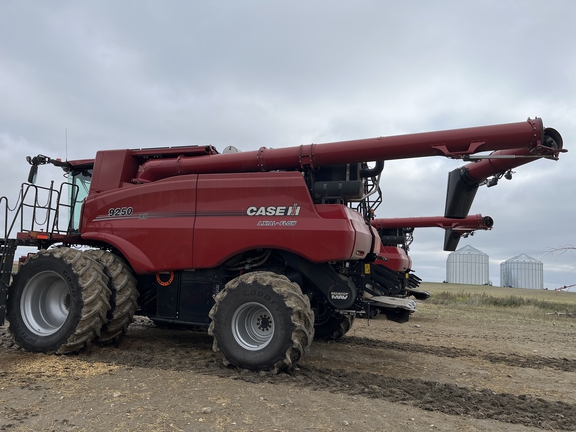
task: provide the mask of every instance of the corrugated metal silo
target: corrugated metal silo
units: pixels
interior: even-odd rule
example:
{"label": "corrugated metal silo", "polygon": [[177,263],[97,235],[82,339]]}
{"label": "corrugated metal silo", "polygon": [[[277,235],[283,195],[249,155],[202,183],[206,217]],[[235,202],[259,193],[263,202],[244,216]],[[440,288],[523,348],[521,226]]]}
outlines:
{"label": "corrugated metal silo", "polygon": [[449,283],[474,284],[479,285],[489,284],[489,259],[488,255],[468,245],[453,252],[448,256],[446,270],[446,281]]}
{"label": "corrugated metal silo", "polygon": [[543,263],[525,254],[522,254],[500,263],[500,274],[501,286],[508,287],[528,288],[537,289],[543,289],[544,285],[543,279]]}

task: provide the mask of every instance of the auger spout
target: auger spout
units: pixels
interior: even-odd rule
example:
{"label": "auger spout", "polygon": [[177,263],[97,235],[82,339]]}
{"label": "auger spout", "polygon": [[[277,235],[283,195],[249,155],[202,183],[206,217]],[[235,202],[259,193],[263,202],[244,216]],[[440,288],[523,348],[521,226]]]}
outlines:
{"label": "auger spout", "polygon": [[[388,218],[377,218],[372,221],[371,225],[378,230],[381,235],[382,242],[386,243],[387,238],[394,240],[395,236],[388,236],[381,234],[387,230],[402,230],[402,234],[407,230],[424,227],[438,227],[445,230],[444,251],[455,251],[461,236],[465,237],[479,230],[488,230],[492,229],[494,222],[490,216],[484,216],[480,214],[468,216],[464,218],[448,218],[440,216],[424,217]],[[404,239],[404,235],[396,235],[397,243],[401,243]]]}
{"label": "auger spout", "polygon": [[[270,149],[263,147],[258,150],[249,152],[192,156],[183,155],[169,159],[151,159],[141,164],[133,181],[137,183],[146,183],[173,176],[189,174],[256,172],[283,170],[315,170],[325,166],[432,156],[442,156],[459,159],[480,152],[522,148],[530,152],[539,151],[547,141],[541,118],[535,118],[524,122],[441,131],[318,144],[307,144],[293,147]],[[544,146],[548,150],[552,151],[548,156],[555,154],[550,147]]]}
{"label": "auger spout", "polygon": [[479,155],[464,158],[470,160],[477,160],[454,170],[449,173],[448,180],[445,210],[445,218],[465,218],[468,214],[476,194],[478,187],[490,177],[495,176],[488,184],[489,187],[495,185],[500,177],[507,174],[507,178],[511,178],[511,170],[515,168],[542,158],[557,160],[559,152],[567,152],[563,147],[563,141],[561,136],[554,128],[546,128],[543,132],[543,138],[536,147],[522,147],[495,151],[489,155],[483,156]]}
{"label": "auger spout", "polygon": [[395,218],[376,218],[370,224],[377,229],[404,228],[438,227],[445,229],[454,229],[471,232],[477,230],[486,230],[492,228],[494,223],[493,219],[489,216],[478,215],[472,215],[462,219],[456,218],[448,218],[440,216],[417,217]]}

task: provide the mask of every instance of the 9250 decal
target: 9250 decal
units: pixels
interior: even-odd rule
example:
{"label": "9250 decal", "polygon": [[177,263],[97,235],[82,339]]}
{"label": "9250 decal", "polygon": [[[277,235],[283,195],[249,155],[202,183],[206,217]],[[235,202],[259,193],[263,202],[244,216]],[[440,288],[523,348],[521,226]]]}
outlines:
{"label": "9250 decal", "polygon": [[110,217],[119,216],[130,216],[133,212],[133,208],[131,207],[123,207],[119,208],[110,208],[108,212],[108,216]]}

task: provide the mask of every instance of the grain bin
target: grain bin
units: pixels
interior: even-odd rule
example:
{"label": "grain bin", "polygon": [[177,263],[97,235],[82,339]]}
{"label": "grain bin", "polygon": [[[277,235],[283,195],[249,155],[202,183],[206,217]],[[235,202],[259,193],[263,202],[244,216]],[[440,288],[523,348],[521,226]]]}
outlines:
{"label": "grain bin", "polygon": [[448,256],[446,270],[446,282],[451,283],[485,285],[490,283],[489,278],[489,259],[488,255],[468,245],[453,252]]}
{"label": "grain bin", "polygon": [[521,254],[500,264],[500,274],[501,286],[510,287],[526,288],[539,289],[543,289],[544,285],[543,280],[543,263],[525,254]]}

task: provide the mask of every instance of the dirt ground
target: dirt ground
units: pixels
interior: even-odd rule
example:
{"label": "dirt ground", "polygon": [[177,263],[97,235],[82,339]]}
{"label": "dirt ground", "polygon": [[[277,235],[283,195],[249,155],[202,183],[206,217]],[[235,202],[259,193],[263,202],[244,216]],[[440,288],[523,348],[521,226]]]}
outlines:
{"label": "dirt ground", "polygon": [[77,355],[59,356],[28,353],[12,345],[6,327],[0,327],[0,430],[13,431],[399,431],[485,431],[576,430],[576,319],[533,313],[529,314],[498,310],[459,308],[422,304],[409,323],[397,324],[380,318],[370,321],[356,320],[353,329],[338,342],[314,342],[310,351],[291,374],[270,375],[223,367],[220,355],[212,351],[212,340],[206,333],[198,331],[157,329],[148,319],[138,317],[118,346],[93,347]]}

